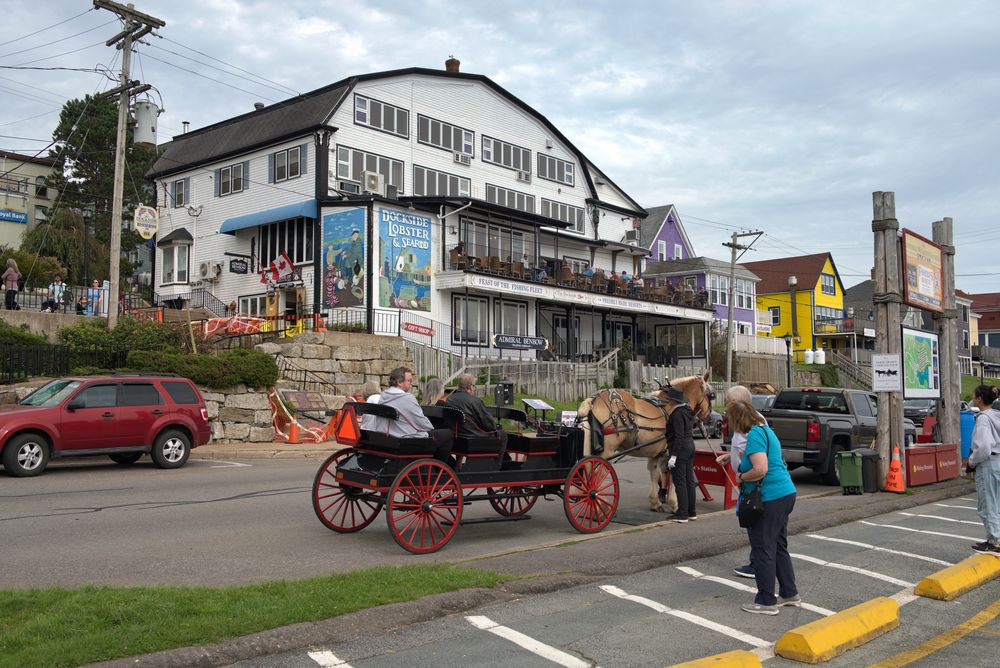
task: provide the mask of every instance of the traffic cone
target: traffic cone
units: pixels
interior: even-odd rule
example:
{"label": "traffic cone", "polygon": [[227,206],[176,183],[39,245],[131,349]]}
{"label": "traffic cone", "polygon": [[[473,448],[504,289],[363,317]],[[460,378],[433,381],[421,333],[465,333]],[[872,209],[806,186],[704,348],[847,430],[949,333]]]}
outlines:
{"label": "traffic cone", "polygon": [[299,427],[297,422],[293,416],[290,422],[289,431],[288,444],[300,444],[299,433]]}
{"label": "traffic cone", "polygon": [[894,445],[890,464],[890,468],[887,477],[885,491],[901,493],[905,492],[905,486],[902,473],[902,467],[900,458],[898,445]]}

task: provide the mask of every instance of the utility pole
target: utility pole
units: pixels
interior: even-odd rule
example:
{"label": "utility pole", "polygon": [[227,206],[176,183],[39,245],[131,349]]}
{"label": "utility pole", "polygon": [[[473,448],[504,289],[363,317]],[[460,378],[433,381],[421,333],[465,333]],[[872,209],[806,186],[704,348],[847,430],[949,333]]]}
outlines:
{"label": "utility pole", "polygon": [[107,297],[108,311],[108,326],[111,330],[117,325],[119,302],[119,282],[121,243],[122,207],[125,165],[124,161],[130,96],[149,89],[150,85],[139,85],[139,81],[130,81],[130,62],[133,43],[156,28],[164,27],[166,22],[135,10],[132,4],[125,6],[110,0],[93,0],[93,7],[110,11],[118,15],[123,21],[123,30],[105,43],[108,47],[116,43],[123,52],[119,87],[108,92],[104,95],[119,94],[119,101],[113,189],[110,246],[109,293]]}
{"label": "utility pole", "polygon": [[[732,382],[732,353],[734,337],[734,329],[733,325],[734,315],[735,273],[736,263],[746,250],[750,249],[764,232],[758,231],[741,233],[733,232],[731,242],[721,244],[731,249],[731,259],[728,292],[727,342],[726,349],[726,383]],[[739,240],[744,237],[755,237],[746,245],[740,245]],[[737,251],[741,251],[738,258]]]}

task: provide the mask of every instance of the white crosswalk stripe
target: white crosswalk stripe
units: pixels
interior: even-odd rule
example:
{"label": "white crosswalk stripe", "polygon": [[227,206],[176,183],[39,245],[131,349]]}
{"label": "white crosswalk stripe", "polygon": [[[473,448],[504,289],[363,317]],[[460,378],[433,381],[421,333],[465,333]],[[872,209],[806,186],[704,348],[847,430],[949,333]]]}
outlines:
{"label": "white crosswalk stripe", "polygon": [[[696,578],[724,585],[734,589],[756,595],[757,591],[756,587],[746,585],[742,583],[717,576],[705,575],[693,568],[681,566],[676,568],[681,571]],[[834,611],[804,602],[799,607],[824,616],[829,616],[835,614]]]}
{"label": "white crosswalk stripe", "polygon": [[851,572],[905,587],[913,587],[915,583],[912,583],[879,573],[860,568],[828,561],[807,555],[796,553],[789,553],[792,557],[827,567],[844,571]]}
{"label": "white crosswalk stripe", "polygon": [[968,510],[977,511],[979,508],[972,506],[959,505],[940,503],[935,503],[932,505],[939,507],[951,508]]}
{"label": "white crosswalk stripe", "polygon": [[863,548],[875,551],[898,555],[947,566],[953,565],[951,562],[916,554],[882,547],[856,541],[825,536],[818,534],[807,534],[808,537],[820,540],[839,543]]}
{"label": "white crosswalk stripe", "polygon": [[859,523],[865,525],[898,530],[922,534],[953,538],[965,541],[979,542],[981,538],[972,537],[961,535],[934,531],[915,529],[915,528],[871,522],[866,520],[860,520]]}
{"label": "white crosswalk stripe", "polygon": [[955,519],[942,516],[923,514],[918,514],[900,511],[899,510],[898,514],[909,517],[916,517],[943,521],[957,523],[981,526],[982,522]]}
{"label": "white crosswalk stripe", "polygon": [[351,668],[350,664],[341,660],[329,651],[321,650],[323,651],[309,651],[308,656],[322,668]]}
{"label": "white crosswalk stripe", "polygon": [[593,664],[567,653],[538,641],[526,635],[505,626],[500,625],[485,616],[467,616],[466,620],[475,627],[489,632],[513,643],[541,657],[568,668],[591,668]]}

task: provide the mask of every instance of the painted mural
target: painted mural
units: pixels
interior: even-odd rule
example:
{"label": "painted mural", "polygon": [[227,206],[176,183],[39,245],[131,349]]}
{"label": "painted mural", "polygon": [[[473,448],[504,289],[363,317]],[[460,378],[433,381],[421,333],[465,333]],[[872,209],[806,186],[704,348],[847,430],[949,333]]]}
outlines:
{"label": "painted mural", "polygon": [[322,301],[325,308],[355,306],[364,304],[365,287],[365,218],[366,210],[362,208],[353,208],[323,215],[323,296]]}
{"label": "painted mural", "polygon": [[380,306],[425,311],[431,311],[431,218],[413,213],[383,208],[379,212],[380,250],[379,255],[381,259],[379,297]]}

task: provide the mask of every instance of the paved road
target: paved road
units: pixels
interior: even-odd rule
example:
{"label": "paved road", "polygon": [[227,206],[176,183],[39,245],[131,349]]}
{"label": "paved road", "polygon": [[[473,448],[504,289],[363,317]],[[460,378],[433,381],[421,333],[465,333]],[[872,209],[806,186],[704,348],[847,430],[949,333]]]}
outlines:
{"label": "paved road", "polygon": [[912,585],[927,575],[972,554],[968,546],[982,536],[972,497],[962,497],[795,536],[789,541],[801,594],[809,607],[784,609],[778,617],[753,616],[739,611],[739,604],[753,599],[753,581],[735,577],[730,569],[744,561],[745,549],[618,577],[611,577],[566,590],[508,601],[383,633],[359,634],[356,639],[237,663],[240,668],[390,667],[435,666],[442,668],[480,666],[662,666],[735,649],[755,650],[769,666],[800,665],[773,655],[772,646],[784,631],[878,596],[893,596],[902,604],[900,628],[827,664],[833,666],[861,666],[887,660],[886,665],[903,665],[912,660],[923,666],[992,665],[1000,653],[1000,581],[993,582],[947,603],[912,596]]}
{"label": "paved road", "polygon": [[[311,459],[223,461],[192,460],[178,471],[157,470],[146,458],[131,467],[119,466],[102,457],[89,460],[54,464],[40,477],[23,479],[0,477],[0,531],[3,537],[4,568],[0,570],[0,587],[13,588],[91,584],[127,585],[148,584],[228,584],[303,578],[378,564],[417,563],[417,558],[396,546],[381,518],[357,535],[338,535],[324,528],[313,514],[310,498],[311,481],[322,460]],[[566,521],[560,498],[538,502],[528,521],[463,526],[446,548],[437,554],[419,558],[420,562],[460,560],[580,537]],[[622,489],[620,508],[611,529],[662,521],[665,516],[647,511],[645,460],[629,460],[616,465]],[[830,492],[810,474],[796,472],[801,495]],[[699,503],[702,514],[722,509],[722,488],[712,488],[714,503]],[[496,516],[487,503],[468,506],[465,518]]]}

